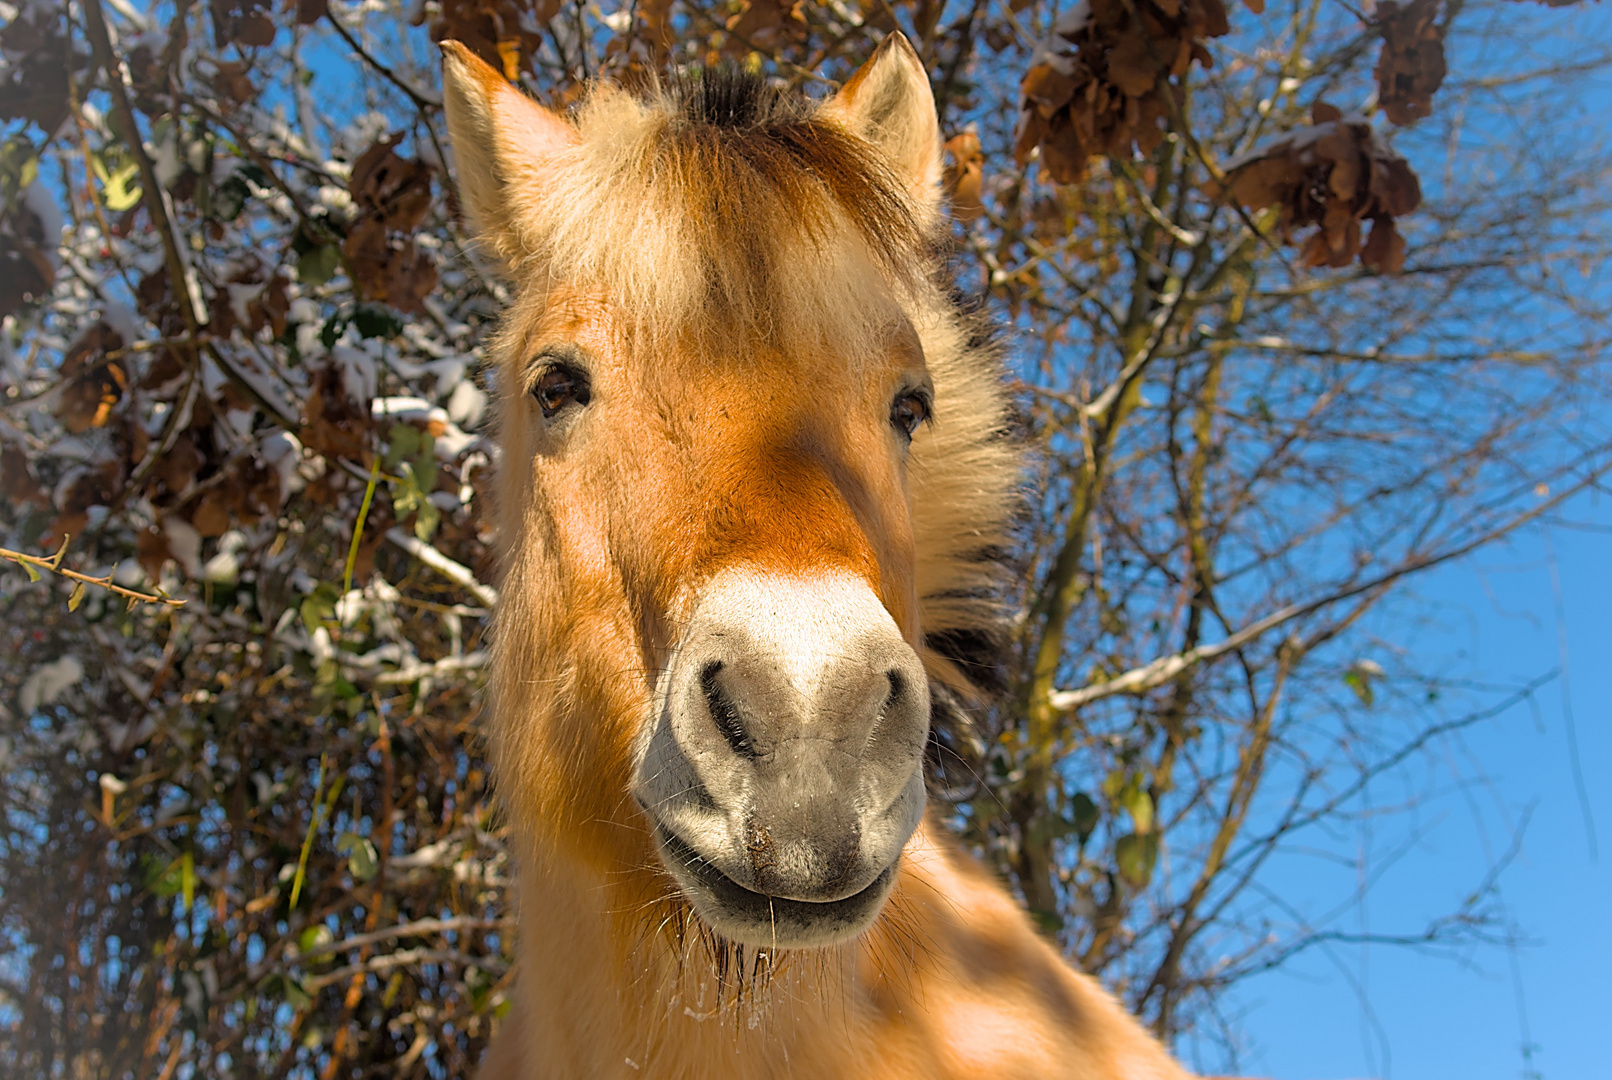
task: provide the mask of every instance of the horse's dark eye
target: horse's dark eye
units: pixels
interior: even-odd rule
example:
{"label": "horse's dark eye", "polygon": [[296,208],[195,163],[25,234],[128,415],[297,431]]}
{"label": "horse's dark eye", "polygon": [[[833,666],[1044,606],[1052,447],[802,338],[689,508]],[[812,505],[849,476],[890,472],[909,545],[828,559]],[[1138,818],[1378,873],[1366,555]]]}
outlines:
{"label": "horse's dark eye", "polygon": [[893,401],[890,418],[893,425],[908,438],[912,436],[919,425],[929,419],[932,410],[926,395],[919,391],[906,391]]}
{"label": "horse's dark eye", "polygon": [[544,418],[552,418],[568,405],[574,403],[585,406],[588,402],[590,395],[588,383],[585,374],[568,367],[556,367],[545,371],[531,391],[541,407]]}

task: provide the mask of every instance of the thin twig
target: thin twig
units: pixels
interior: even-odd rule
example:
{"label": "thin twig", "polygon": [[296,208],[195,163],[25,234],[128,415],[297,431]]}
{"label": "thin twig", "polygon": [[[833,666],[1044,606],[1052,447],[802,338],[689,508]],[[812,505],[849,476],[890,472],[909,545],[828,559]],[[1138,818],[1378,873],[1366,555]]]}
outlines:
{"label": "thin twig", "polygon": [[433,100],[408,84],[390,68],[372,56],[341,22],[333,9],[327,11],[327,17],[329,22],[339,35],[363,61],[407,96],[418,109],[441,108],[443,103],[439,100]]}
{"label": "thin twig", "polygon": [[501,971],[507,966],[496,956],[473,956],[453,950],[434,950],[421,948],[376,957],[364,963],[340,968],[325,974],[300,980],[302,988],[310,994],[345,980],[358,973],[382,971],[400,967],[431,963],[450,963]]}
{"label": "thin twig", "polygon": [[497,591],[492,587],[480,582],[469,568],[453,560],[428,543],[422,541],[397,527],[387,530],[386,539],[409,553],[421,562],[468,590],[487,608],[495,607],[497,600]]}
{"label": "thin twig", "polygon": [[173,598],[160,591],[156,594],[149,594],[126,588],[115,583],[111,574],[100,577],[95,577],[61,566],[61,561],[65,554],[68,538],[64,538],[62,546],[54,556],[48,558],[0,548],[0,558],[22,566],[34,581],[39,579],[38,568],[76,582],[81,586],[93,585],[127,598],[131,603],[140,602],[164,605],[175,608],[184,606],[188,601]]}
{"label": "thin twig", "polygon": [[341,941],[334,941],[313,947],[299,954],[299,959],[306,959],[327,954],[351,950],[393,938],[416,937],[451,932],[484,929],[515,929],[515,919],[489,919],[465,916],[445,919],[423,919],[356,935]]}

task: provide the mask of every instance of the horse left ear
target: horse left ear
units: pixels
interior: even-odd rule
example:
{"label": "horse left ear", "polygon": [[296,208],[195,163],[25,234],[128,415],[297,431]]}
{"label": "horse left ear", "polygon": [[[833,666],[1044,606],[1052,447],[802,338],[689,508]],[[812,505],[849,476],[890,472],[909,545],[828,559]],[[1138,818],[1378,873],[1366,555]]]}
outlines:
{"label": "horse left ear", "polygon": [[565,119],[526,97],[479,57],[457,41],[444,41],[444,101],[450,138],[455,156],[455,178],[461,199],[479,239],[504,262],[505,270],[518,264],[531,246],[522,235],[522,224],[531,218],[537,201],[564,152],[578,143],[578,133]]}
{"label": "horse left ear", "polygon": [[941,204],[941,140],[935,103],[926,69],[907,38],[899,31],[888,34],[874,54],[822,108],[822,113],[882,149],[891,159],[913,195],[925,209],[938,214]]}

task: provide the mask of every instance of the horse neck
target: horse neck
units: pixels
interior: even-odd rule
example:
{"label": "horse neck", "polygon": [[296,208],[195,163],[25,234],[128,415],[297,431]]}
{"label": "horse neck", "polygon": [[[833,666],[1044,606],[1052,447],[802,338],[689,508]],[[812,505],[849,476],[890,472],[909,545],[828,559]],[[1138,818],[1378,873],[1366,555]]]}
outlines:
{"label": "horse neck", "polygon": [[861,949],[856,946],[786,956],[776,968],[753,951],[714,942],[665,884],[658,893],[646,893],[643,882],[619,881],[546,844],[528,845],[520,880],[518,1010],[531,1052],[547,1054],[556,1063],[555,1075],[613,1075],[626,1059],[664,1076],[768,1076],[808,1069],[799,1075],[834,1075],[848,1048],[843,1044],[848,1019],[853,1013]]}

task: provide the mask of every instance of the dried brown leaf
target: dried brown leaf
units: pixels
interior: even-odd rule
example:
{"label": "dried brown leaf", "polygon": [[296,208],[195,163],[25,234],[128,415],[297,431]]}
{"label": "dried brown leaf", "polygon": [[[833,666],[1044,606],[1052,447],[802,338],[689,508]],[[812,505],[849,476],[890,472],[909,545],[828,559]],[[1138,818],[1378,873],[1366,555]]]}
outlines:
{"label": "dried brown leaf", "polygon": [[364,460],[368,452],[371,421],[367,402],[355,402],[345,392],[341,372],[333,365],[326,365],[315,373],[299,433],[300,440],[305,447],[328,457],[343,457],[357,461]]}
{"label": "dried brown leaf", "polygon": [[394,147],[404,137],[400,134],[374,143],[354,163],[348,187],[355,205],[389,229],[408,231],[419,225],[430,209],[432,168],[419,160],[405,159],[395,153]]}
{"label": "dried brown leaf", "polygon": [[726,27],[738,38],[729,51],[746,52],[753,46],[765,50],[775,49],[788,42],[804,39],[808,29],[802,10],[803,0],[746,0],[744,8],[727,20]]}
{"label": "dried brown leaf", "polygon": [[[1025,99],[1033,104],[1043,118],[1049,118],[1070,101],[1076,91],[1089,83],[1090,77],[1084,66],[1079,64],[1059,65],[1051,63],[1041,63],[1032,66],[1025,76],[1021,88]],[[1064,67],[1072,68],[1072,73],[1064,71]]]}
{"label": "dried brown leaf", "polygon": [[145,529],[140,531],[136,539],[136,560],[144,570],[149,578],[154,581],[160,578],[163,566],[172,556],[166,536],[162,531],[155,529]]}
{"label": "dried brown leaf", "polygon": [[213,27],[215,45],[221,50],[231,43],[248,47],[264,47],[272,45],[276,32],[276,25],[263,9],[271,6],[266,0],[211,0],[209,6]]}
{"label": "dried brown leaf", "polygon": [[1392,274],[1402,270],[1405,261],[1406,243],[1395,227],[1392,218],[1384,216],[1373,221],[1371,233],[1360,255],[1361,263],[1379,273]]}
{"label": "dried brown leaf", "polygon": [[1383,45],[1375,71],[1380,105],[1390,121],[1397,125],[1406,125],[1430,114],[1432,96],[1439,89],[1446,75],[1444,44],[1445,26],[1437,22],[1441,0],[1413,0],[1402,5],[1395,0],[1380,0],[1376,22],[1383,38]]}
{"label": "dried brown leaf", "polygon": [[1068,9],[1055,24],[1050,38],[1038,47],[1021,85],[1022,115],[1014,156],[1023,165],[1039,147],[1043,169],[1058,183],[1071,183],[1083,174],[1085,159],[1094,154],[1124,154],[1137,147],[1147,153],[1160,143],[1173,111],[1170,103],[1194,60],[1207,67],[1212,61],[1203,41],[1229,32],[1222,0],[1093,0],[1088,4]]}
{"label": "dried brown leaf", "polygon": [[201,537],[217,537],[228,531],[231,523],[231,503],[235,494],[224,485],[217,485],[207,490],[187,514],[190,523]]}
{"label": "dried brown leaf", "polygon": [[67,6],[39,5],[14,17],[0,32],[0,46],[9,57],[0,74],[0,120],[22,120],[34,123],[46,132],[55,132],[70,115],[68,70],[79,70],[86,66],[84,58],[71,50],[64,19],[59,18]]}
{"label": "dried brown leaf", "polygon": [[[1232,166],[1224,191],[1236,202],[1254,211],[1275,205],[1280,208],[1278,227],[1282,240],[1290,242],[1294,232],[1314,228],[1304,239],[1300,261],[1305,266],[1344,268],[1357,258],[1378,272],[1396,272],[1404,263],[1404,243],[1394,226],[1394,218],[1413,211],[1420,201],[1419,182],[1407,163],[1390,149],[1362,118],[1345,118],[1335,108],[1318,102],[1311,112],[1319,123],[1281,135],[1252,157]],[[1362,220],[1374,222],[1370,238],[1362,245]],[[1209,184],[1205,189],[1212,197],[1221,194],[1221,185]]]}
{"label": "dried brown leaf", "polygon": [[[522,71],[529,69],[542,44],[542,31],[560,11],[560,0],[536,0],[530,3],[519,0],[441,0],[440,8],[431,24],[430,33],[432,41],[457,40],[512,80]],[[516,70],[512,74],[509,69],[512,63]]]}
{"label": "dried brown leaf", "polygon": [[29,469],[27,456],[23,450],[10,444],[0,443],[0,495],[14,507],[45,502],[45,492],[34,479]]}
{"label": "dried brown leaf", "polygon": [[54,238],[47,240],[40,219],[24,205],[19,205],[11,211],[0,216],[0,317],[44,297],[55,282],[55,267],[46,252],[46,245],[55,246]]}
{"label": "dried brown leaf", "polygon": [[954,136],[946,142],[944,148],[949,160],[945,171],[944,182],[950,200],[953,217],[961,221],[972,221],[983,215],[982,186],[984,159],[979,138],[974,132],[966,131]]}

